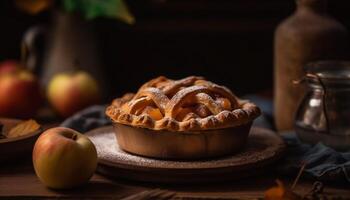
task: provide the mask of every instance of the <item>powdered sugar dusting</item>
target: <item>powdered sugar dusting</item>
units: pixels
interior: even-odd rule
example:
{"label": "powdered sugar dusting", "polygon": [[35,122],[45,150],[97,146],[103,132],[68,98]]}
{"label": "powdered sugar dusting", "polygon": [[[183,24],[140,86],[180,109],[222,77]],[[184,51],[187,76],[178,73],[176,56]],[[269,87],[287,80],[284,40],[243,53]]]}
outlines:
{"label": "powdered sugar dusting", "polygon": [[190,161],[175,161],[154,159],[130,154],[120,149],[118,144],[112,127],[105,127],[96,129],[87,133],[88,136],[96,146],[99,159],[112,163],[148,168],[181,169],[196,169],[228,167],[241,167],[261,162],[267,159],[273,158],[278,153],[284,145],[282,140],[272,132],[262,129],[252,129],[247,147],[241,152],[235,155],[208,160]]}

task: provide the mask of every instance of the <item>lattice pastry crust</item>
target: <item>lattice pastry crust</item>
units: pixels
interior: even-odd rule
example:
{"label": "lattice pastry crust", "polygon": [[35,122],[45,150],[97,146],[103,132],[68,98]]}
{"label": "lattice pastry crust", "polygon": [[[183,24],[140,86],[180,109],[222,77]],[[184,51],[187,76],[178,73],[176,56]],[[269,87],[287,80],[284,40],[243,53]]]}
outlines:
{"label": "lattice pastry crust", "polygon": [[238,126],[252,122],[252,121],[261,114],[260,110],[256,105],[245,100],[241,100],[234,95],[229,89],[206,80],[202,77],[192,76],[179,80],[172,80],[160,75],[160,77],[153,79],[141,86],[136,94],[128,93],[122,97],[114,100],[110,106],[106,109],[106,113],[111,119],[114,122],[132,126],[157,130],[184,131],[196,131],[218,129]]}

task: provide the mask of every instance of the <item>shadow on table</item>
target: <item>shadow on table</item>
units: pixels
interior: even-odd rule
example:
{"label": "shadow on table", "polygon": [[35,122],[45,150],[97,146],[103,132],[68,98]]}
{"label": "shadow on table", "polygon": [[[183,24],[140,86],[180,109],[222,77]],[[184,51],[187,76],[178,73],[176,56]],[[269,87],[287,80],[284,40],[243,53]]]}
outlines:
{"label": "shadow on table", "polygon": [[57,194],[55,195],[64,196],[68,196],[72,198],[77,197],[82,198],[85,196],[91,198],[93,197],[96,198],[100,197],[101,198],[105,197],[118,199],[142,191],[140,188],[133,187],[129,187],[111,182],[104,180],[93,180],[95,179],[91,180],[86,184],[82,186],[67,190],[59,190],[47,189],[51,192]]}

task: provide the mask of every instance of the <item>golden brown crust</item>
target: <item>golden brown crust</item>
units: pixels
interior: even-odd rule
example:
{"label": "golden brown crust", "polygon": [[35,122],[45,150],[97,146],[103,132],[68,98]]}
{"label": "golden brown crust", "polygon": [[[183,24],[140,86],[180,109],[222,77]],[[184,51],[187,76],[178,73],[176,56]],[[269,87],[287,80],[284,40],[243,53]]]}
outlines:
{"label": "golden brown crust", "polygon": [[110,117],[112,121],[117,123],[156,130],[185,131],[195,131],[226,128],[238,126],[252,122],[254,119],[260,115],[260,109],[254,104],[247,101],[238,99],[230,90],[225,87],[217,85],[208,81],[201,77],[192,76],[179,80],[172,80],[162,76],[145,83],[136,94],[129,93],[120,98],[115,99],[112,103],[106,110],[106,114]]}

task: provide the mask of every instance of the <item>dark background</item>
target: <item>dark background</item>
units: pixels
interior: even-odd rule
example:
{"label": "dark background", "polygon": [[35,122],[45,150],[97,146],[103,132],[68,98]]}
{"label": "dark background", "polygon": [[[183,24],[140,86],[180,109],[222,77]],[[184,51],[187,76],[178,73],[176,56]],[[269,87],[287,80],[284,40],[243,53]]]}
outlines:
{"label": "dark background", "polygon": [[[142,82],[159,75],[165,75],[171,78],[181,78],[188,75],[202,75],[214,81],[228,86],[240,95],[248,93],[268,90],[272,88],[273,78],[273,34],[278,23],[292,13],[295,8],[295,2],[291,0],[182,0],[154,1],[145,0],[135,1],[129,0],[129,6],[137,21],[135,25],[128,26],[110,19],[98,19],[91,22],[98,36],[100,52],[102,56],[104,75],[110,87],[108,91],[109,97],[116,96],[130,90],[134,91]],[[34,24],[50,24],[50,13],[44,13],[37,16],[30,16],[16,9],[12,0],[5,0],[0,2],[0,60],[11,58],[18,59],[22,33]],[[329,5],[329,12],[347,27],[350,27],[350,6],[346,0],[330,0]]]}

